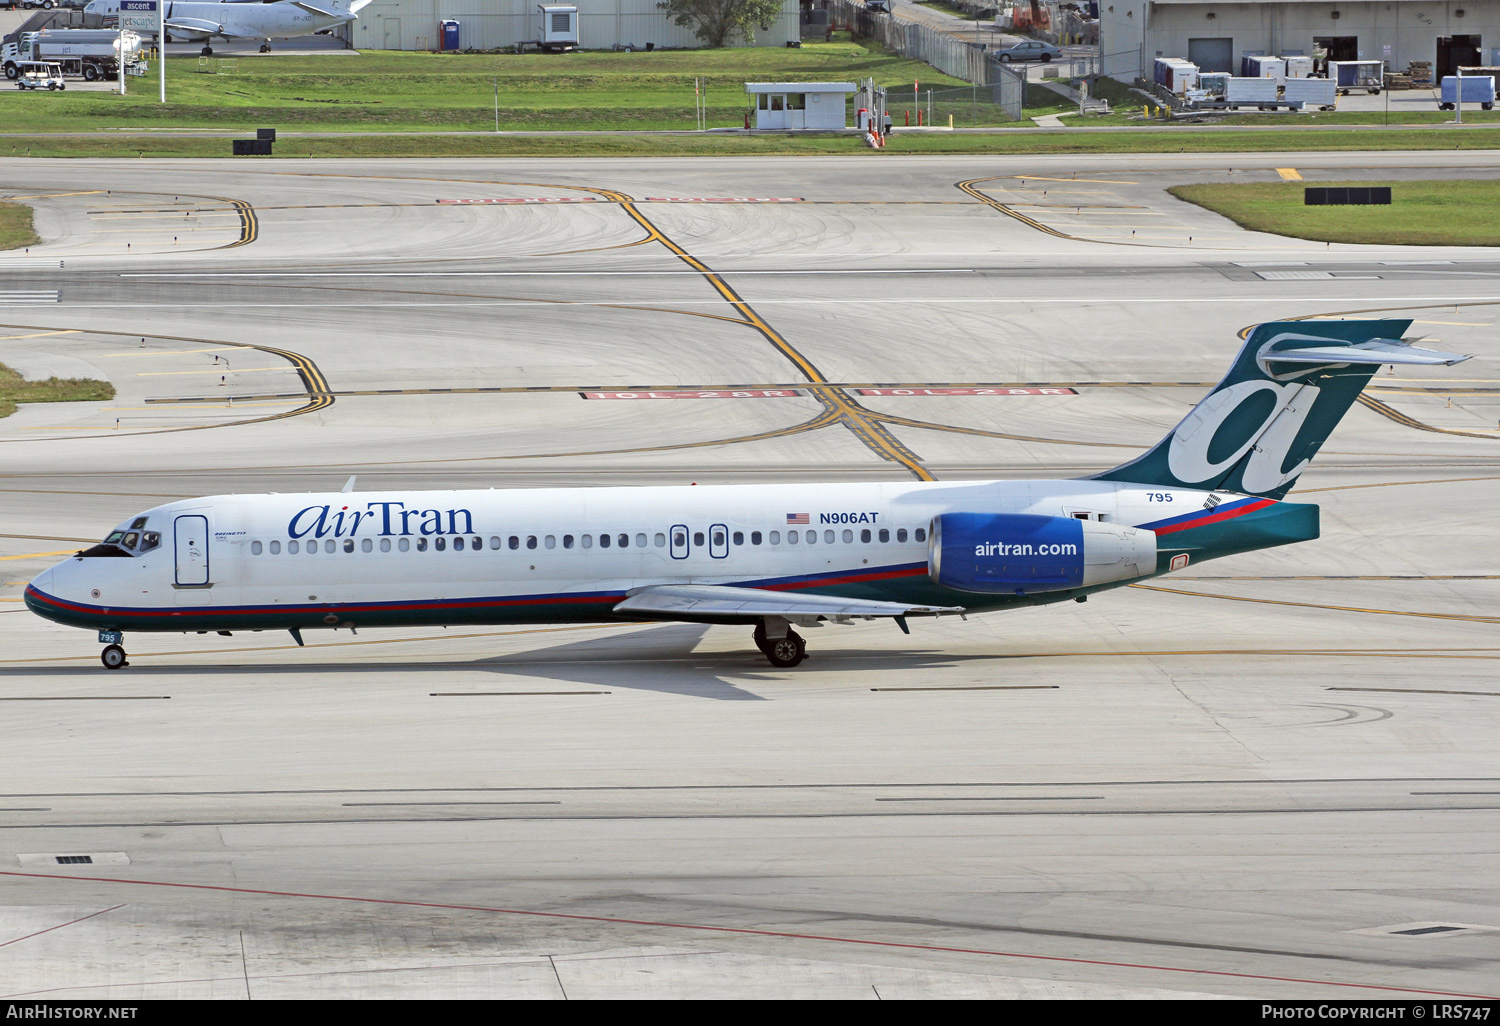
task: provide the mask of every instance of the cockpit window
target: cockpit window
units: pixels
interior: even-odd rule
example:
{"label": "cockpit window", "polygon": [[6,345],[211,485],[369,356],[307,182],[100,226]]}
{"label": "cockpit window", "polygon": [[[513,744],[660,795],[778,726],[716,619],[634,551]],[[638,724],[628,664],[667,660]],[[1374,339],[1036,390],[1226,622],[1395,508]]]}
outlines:
{"label": "cockpit window", "polygon": [[78,553],[78,555],[86,557],[102,556],[117,557],[126,557],[139,555],[159,547],[161,543],[161,536],[159,532],[141,530],[146,524],[149,518],[142,516],[132,521],[129,529],[120,529],[113,531],[100,543]]}

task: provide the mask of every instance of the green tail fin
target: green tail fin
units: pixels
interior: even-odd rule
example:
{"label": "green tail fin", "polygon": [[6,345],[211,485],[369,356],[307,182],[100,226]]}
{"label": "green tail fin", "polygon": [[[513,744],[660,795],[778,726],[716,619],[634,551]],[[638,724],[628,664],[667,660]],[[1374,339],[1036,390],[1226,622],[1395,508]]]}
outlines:
{"label": "green tail fin", "polygon": [[1141,457],[1094,477],[1099,480],[1229,491],[1278,499],[1284,497],[1381,364],[1453,364],[1468,357],[1414,348],[1399,340],[1412,322],[1408,319],[1268,322],[1254,328],[1223,381],[1158,444]]}

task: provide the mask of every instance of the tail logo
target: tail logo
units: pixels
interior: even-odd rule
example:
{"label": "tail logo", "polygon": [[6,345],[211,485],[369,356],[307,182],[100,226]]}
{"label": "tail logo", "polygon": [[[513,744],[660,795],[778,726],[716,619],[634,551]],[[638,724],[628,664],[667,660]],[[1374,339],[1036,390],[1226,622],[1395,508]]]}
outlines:
{"label": "tail logo", "polygon": [[[1253,494],[1272,491],[1299,476],[1310,460],[1305,459],[1283,474],[1282,465],[1317,399],[1320,389],[1309,384],[1249,380],[1238,382],[1211,395],[1188,415],[1172,436],[1167,454],[1169,471],[1184,484],[1201,484],[1221,477],[1251,452],[1242,474],[1242,489]],[[1238,447],[1222,458],[1212,460],[1209,450],[1220,430],[1233,420],[1231,437],[1244,439]],[[1264,392],[1270,393],[1270,402],[1260,399],[1246,412],[1248,401]]]}

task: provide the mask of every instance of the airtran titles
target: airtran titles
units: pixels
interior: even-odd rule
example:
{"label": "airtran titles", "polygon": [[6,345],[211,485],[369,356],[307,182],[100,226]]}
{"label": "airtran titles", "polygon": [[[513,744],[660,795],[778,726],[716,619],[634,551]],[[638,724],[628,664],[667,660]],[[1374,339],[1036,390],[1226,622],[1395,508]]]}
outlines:
{"label": "airtran titles", "polygon": [[292,516],[287,527],[290,538],[315,537],[354,537],[364,527],[363,534],[367,536],[388,536],[470,534],[474,531],[471,511],[467,509],[407,509],[405,503],[397,501],[371,501],[360,511],[344,506],[336,510],[327,504],[304,507]]}

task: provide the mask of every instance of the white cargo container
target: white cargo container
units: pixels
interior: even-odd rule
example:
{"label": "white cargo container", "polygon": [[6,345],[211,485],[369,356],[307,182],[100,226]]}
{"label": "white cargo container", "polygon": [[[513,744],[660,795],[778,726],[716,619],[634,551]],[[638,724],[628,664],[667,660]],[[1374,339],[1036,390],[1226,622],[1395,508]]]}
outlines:
{"label": "white cargo container", "polygon": [[1258,55],[1245,55],[1242,60],[1242,76],[1246,77],[1271,79],[1279,83],[1286,78],[1286,61],[1281,57]]}
{"label": "white cargo container", "polygon": [[1336,83],[1327,78],[1288,78],[1284,86],[1283,101],[1296,109],[1302,109],[1306,107],[1317,107],[1323,110],[1335,110],[1337,99]]}
{"label": "white cargo container", "polygon": [[1225,99],[1231,109],[1239,109],[1240,105],[1273,106],[1279,101],[1279,85],[1274,79],[1264,78],[1232,77],[1227,80]]}
{"label": "white cargo container", "polygon": [[538,5],[540,20],[537,42],[542,50],[554,53],[570,51],[579,47],[578,16],[578,7],[570,5]]}
{"label": "white cargo container", "polygon": [[1286,80],[1311,78],[1313,74],[1314,63],[1312,58],[1308,56],[1293,55],[1282,58],[1285,64],[1285,76]]}

